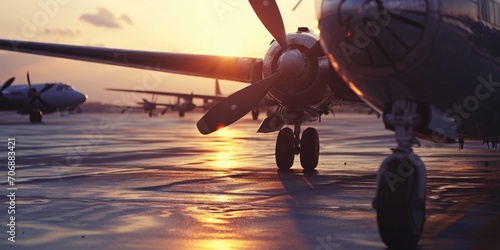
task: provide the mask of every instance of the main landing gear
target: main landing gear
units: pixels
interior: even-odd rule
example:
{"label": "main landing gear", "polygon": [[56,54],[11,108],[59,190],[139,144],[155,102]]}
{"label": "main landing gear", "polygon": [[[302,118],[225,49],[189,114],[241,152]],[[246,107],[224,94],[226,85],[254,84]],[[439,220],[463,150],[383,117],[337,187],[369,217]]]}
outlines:
{"label": "main landing gear", "polygon": [[251,110],[252,118],[254,120],[258,120],[258,117],[260,112],[258,108],[255,108]]}
{"label": "main landing gear", "polygon": [[406,101],[396,101],[393,105],[391,111],[384,115],[384,122],[394,127],[395,129],[398,146],[394,149],[392,154],[382,163],[379,170],[377,180],[377,190],[373,205],[377,212],[377,220],[379,233],[383,241],[389,248],[406,249],[415,247],[418,243],[420,239],[424,228],[425,216],[425,202],[426,172],[425,165],[418,156],[414,154],[411,146],[415,139],[413,133],[413,128],[418,118],[417,113],[417,104]]}
{"label": "main landing gear", "polygon": [[318,166],[319,152],[319,138],[317,130],[313,128],[307,128],[302,134],[302,138],[300,138],[300,124],[295,124],[294,132],[289,128],[285,128],[280,131],[277,138],[275,151],[276,163],[279,169],[285,170],[289,169],[293,166],[295,155],[300,155],[300,161],[304,170],[313,170]]}
{"label": "main landing gear", "polygon": [[41,123],[42,119],[43,112],[42,114],[41,110],[35,109],[30,112],[29,117],[31,123]]}

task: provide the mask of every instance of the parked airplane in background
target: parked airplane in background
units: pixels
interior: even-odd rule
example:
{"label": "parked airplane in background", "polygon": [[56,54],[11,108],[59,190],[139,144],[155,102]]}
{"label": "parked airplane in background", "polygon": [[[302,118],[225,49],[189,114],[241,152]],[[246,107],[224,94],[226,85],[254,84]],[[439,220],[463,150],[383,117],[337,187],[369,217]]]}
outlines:
{"label": "parked airplane in background", "polygon": [[0,92],[0,111],[15,111],[20,114],[29,114],[30,120],[33,123],[38,123],[42,121],[42,115],[56,112],[59,110],[66,110],[70,111],[78,108],[80,104],[84,103],[87,98],[84,94],[76,91],[69,85],[61,83],[49,83],[31,84],[29,73],[27,75],[28,84],[19,86],[11,86],[15,79],[14,77],[11,78],[4,83]]}
{"label": "parked airplane in background", "polygon": [[[316,169],[319,152],[319,141],[317,131],[308,127],[301,135],[300,126],[304,122],[317,120],[342,100],[362,100],[379,112],[383,112],[385,127],[394,131],[398,145],[380,167],[377,179],[377,190],[373,205],[377,212],[377,221],[382,240],[391,248],[411,248],[417,245],[422,235],[425,220],[426,172],[425,165],[412,149],[416,136],[437,142],[452,143],[458,139],[482,140],[486,138],[500,139],[500,90],[500,52],[497,41],[500,36],[500,2],[496,0],[449,0],[316,0],[320,34],[319,39],[306,28],[301,28],[296,32],[286,34],[280,12],[274,0],[249,0],[262,23],[275,38],[263,58],[229,57],[136,51],[4,40],[0,40],[0,49],[131,67],[212,78],[246,82],[252,84],[216,104],[196,125],[202,134],[209,134],[238,120],[257,105],[264,96],[267,104],[279,106],[276,113],[264,120],[259,132],[279,131],[276,147],[276,158],[279,169],[288,169],[293,165],[294,154],[300,154],[302,166],[306,169]],[[294,129],[280,128],[289,123]]]}
{"label": "parked airplane in background", "polygon": [[[221,93],[219,82],[217,78],[215,81],[215,95],[208,95],[177,93],[170,92],[152,91],[133,90],[123,89],[107,89],[105,90],[113,91],[137,93],[148,94],[152,94],[153,96],[151,101],[147,101],[146,99],[141,99],[144,101],[139,103],[140,107],[125,107],[126,109],[137,108],[143,109],[146,113],[147,112],[151,118],[158,105],[166,108],[161,112],[162,115],[169,110],[177,111],[179,113],[179,117],[184,117],[186,112],[192,111],[196,108],[201,108],[204,110],[209,110],[219,102],[227,98]],[[177,97],[177,104],[161,104],[156,102],[157,98],[154,97],[160,96],[170,96]],[[253,119],[257,120],[260,112],[259,108],[263,108],[263,105],[259,105],[251,110]],[[197,106],[193,102],[194,99],[203,99],[203,106]]]}
{"label": "parked airplane in background", "polygon": [[[162,113],[162,116],[167,110],[169,105],[171,104],[165,104],[157,103],[157,96],[153,95],[151,99],[151,101],[149,101],[144,98],[143,97],[142,102],[138,102],[137,104],[141,106],[113,106],[119,108],[124,108],[121,112],[122,114],[132,109],[133,110],[139,109],[144,111],[144,112],[148,114],[149,117],[152,117],[156,115],[155,112],[158,106],[161,106],[166,107]],[[107,89],[110,90],[112,89]]]}

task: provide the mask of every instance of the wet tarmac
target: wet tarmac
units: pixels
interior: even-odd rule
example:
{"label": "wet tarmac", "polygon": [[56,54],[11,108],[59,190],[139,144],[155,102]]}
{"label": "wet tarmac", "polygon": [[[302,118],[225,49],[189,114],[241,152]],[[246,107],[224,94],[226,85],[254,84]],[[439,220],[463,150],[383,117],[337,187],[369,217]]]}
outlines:
{"label": "wet tarmac", "polygon": [[[0,218],[0,249],[326,249],[385,249],[378,233],[375,212],[371,204],[375,191],[375,177],[379,166],[395,144],[392,132],[384,130],[382,121],[374,116],[359,114],[337,114],[335,118],[326,116],[321,123],[313,123],[320,133],[321,153],[318,171],[304,174],[297,159],[292,171],[278,171],[274,160],[275,134],[254,134],[259,124],[247,117],[234,126],[209,136],[201,136],[194,127],[200,113],[190,113],[182,120],[174,114],[149,119],[145,114],[86,114],[63,117],[55,115],[46,116],[44,124],[30,125],[26,116],[2,113],[0,132],[4,142],[11,137],[16,138],[16,228],[15,243],[9,242],[8,188],[6,167],[0,174],[1,201]],[[428,166],[427,213],[426,228],[418,249],[500,249],[500,150],[487,150],[483,143],[466,143],[464,151],[458,151],[458,145],[436,145],[422,141],[422,147],[415,150]],[[1,153],[7,155],[6,142]]]}

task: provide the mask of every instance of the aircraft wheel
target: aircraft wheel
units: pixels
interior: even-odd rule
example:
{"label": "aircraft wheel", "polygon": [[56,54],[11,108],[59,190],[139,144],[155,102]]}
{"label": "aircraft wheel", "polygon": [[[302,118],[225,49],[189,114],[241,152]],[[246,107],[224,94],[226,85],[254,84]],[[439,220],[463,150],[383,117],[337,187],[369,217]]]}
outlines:
{"label": "aircraft wheel", "polygon": [[276,163],[279,169],[285,170],[289,169],[293,166],[295,154],[294,151],[294,135],[293,131],[289,128],[284,128],[279,132],[276,143],[275,153]]}
{"label": "aircraft wheel", "polygon": [[185,112],[179,112],[179,117],[184,117],[185,116]]}
{"label": "aircraft wheel", "polygon": [[29,118],[31,123],[40,123],[42,121],[42,117],[43,113],[39,110],[35,110],[31,112]]}
{"label": "aircraft wheel", "polygon": [[[388,161],[382,176],[379,180],[379,186],[378,191],[374,205],[377,210],[377,220],[379,233],[384,243],[391,249],[410,249],[416,247],[421,237],[424,228],[425,218],[425,199],[419,199],[418,194],[419,186],[422,181],[417,173],[418,167],[414,164],[406,157],[400,156]],[[410,174],[402,176],[397,174],[402,172],[402,169],[408,173],[412,169],[415,171]]]}
{"label": "aircraft wheel", "polygon": [[258,120],[259,113],[260,113],[258,109],[256,107],[254,110],[253,108],[251,112],[252,116],[253,121],[254,120]]}
{"label": "aircraft wheel", "polygon": [[308,170],[313,170],[317,167],[318,163],[319,155],[319,138],[317,130],[313,128],[307,128],[303,133],[300,144],[300,159],[303,169]]}

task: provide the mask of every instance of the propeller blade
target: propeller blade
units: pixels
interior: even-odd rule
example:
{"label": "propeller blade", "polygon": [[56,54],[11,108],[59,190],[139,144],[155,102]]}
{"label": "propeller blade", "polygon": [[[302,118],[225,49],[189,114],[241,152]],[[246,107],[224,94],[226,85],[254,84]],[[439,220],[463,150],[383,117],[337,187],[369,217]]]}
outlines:
{"label": "propeller blade", "polygon": [[287,41],[286,33],[282,17],[279,9],[275,0],[250,0],[249,2],[257,15],[263,24],[270,33],[279,44],[282,50],[285,50],[289,48]]}
{"label": "propeller blade", "polygon": [[10,85],[14,82],[15,78],[16,77],[11,77],[13,78],[8,79],[4,84],[0,90],[0,100],[5,103],[8,104],[10,104],[10,101],[6,98],[3,96],[3,91],[9,87],[10,87]]}
{"label": "propeller blade", "polygon": [[322,48],[320,41],[318,40],[312,47],[305,52],[304,53],[307,58],[316,58],[324,56],[325,54]]}
{"label": "propeller blade", "polygon": [[169,107],[168,106],[162,111],[161,115],[163,115],[168,111]]}
{"label": "propeller blade", "polygon": [[38,101],[42,104],[42,107],[46,107],[50,106],[47,102],[40,97],[39,99],[38,97]]}
{"label": "propeller blade", "polygon": [[281,79],[282,75],[278,72],[267,78],[254,83],[234,93],[214,106],[197,122],[197,127],[201,134],[209,134],[229,125],[240,119],[256,106],[273,86]]}
{"label": "propeller blade", "polygon": [[29,70],[27,73],[27,79],[29,87],[32,88],[29,74]]}
{"label": "propeller blade", "polygon": [[1,89],[0,92],[6,89],[14,82],[15,78],[16,77],[11,77],[13,78],[8,79],[4,84]]}
{"label": "propeller blade", "polygon": [[34,103],[37,99],[36,98],[32,98],[29,103],[29,106],[27,107],[33,107]]}
{"label": "propeller blade", "polygon": [[45,92],[52,88],[54,85],[55,84],[47,84],[40,92],[40,94]]}

